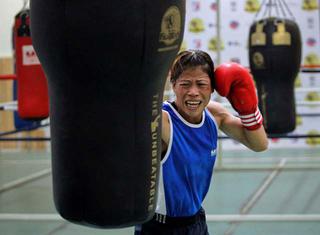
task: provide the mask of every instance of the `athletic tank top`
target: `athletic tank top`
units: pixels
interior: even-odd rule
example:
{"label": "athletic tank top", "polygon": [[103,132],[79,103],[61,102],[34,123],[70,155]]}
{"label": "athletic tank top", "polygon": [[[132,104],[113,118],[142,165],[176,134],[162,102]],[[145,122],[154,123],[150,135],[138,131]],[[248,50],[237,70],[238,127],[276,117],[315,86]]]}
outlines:
{"label": "athletic tank top", "polygon": [[174,217],[187,216],[193,215],[199,210],[204,199],[208,191],[212,176],[217,150],[217,125],[213,116],[207,109],[203,111],[201,124],[192,124],[186,121],[175,109],[169,102],[164,102],[163,106],[163,110],[168,112],[170,127],[170,138],[166,154],[161,161],[158,195],[156,213]]}

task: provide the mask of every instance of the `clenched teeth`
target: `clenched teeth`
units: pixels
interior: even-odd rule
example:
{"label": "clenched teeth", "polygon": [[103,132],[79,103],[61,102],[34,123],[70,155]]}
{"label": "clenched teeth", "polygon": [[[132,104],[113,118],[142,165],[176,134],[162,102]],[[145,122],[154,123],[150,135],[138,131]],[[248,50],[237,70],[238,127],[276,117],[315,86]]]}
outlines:
{"label": "clenched teeth", "polygon": [[186,101],[186,103],[185,101],[186,105],[188,108],[193,110],[198,109],[199,105],[200,107],[201,101]]}
{"label": "clenched teeth", "polygon": [[202,102],[200,101],[186,101],[186,104],[189,105],[198,105]]}

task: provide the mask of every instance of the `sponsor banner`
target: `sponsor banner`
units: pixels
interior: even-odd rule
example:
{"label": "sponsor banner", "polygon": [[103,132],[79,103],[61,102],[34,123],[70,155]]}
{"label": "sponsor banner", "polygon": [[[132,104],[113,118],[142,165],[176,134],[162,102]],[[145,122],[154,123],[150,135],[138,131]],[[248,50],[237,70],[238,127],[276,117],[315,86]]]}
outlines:
{"label": "sponsor banner", "polygon": [[[265,9],[266,6],[261,6],[262,0],[224,0],[220,2],[219,14],[216,0],[186,0],[186,16],[184,38],[182,49],[200,49],[209,53],[212,57],[216,65],[218,64],[218,55],[217,51],[220,47],[220,62],[226,62],[231,61],[238,62],[245,66],[249,67],[248,44],[249,29],[254,20],[263,18],[263,11],[257,14],[260,8]],[[292,14],[286,12],[286,18],[294,19],[298,25],[300,29],[302,41],[302,59],[301,63],[305,70],[315,67],[320,66],[320,44],[319,4],[317,0],[288,0],[286,3]],[[290,135],[320,134],[320,105],[308,105],[308,102],[314,102],[320,103],[320,73],[312,73],[300,72],[295,83],[295,91],[296,107],[297,113],[302,115],[297,115],[297,124],[296,128]],[[299,138],[297,139],[274,139],[270,140],[270,147],[274,148],[288,146],[293,147],[309,147],[320,146],[320,139],[311,139]],[[242,148],[239,144],[231,140],[224,140],[222,145],[226,148]],[[273,16],[283,16],[283,12],[280,7],[275,5],[269,13]],[[219,26],[220,36],[220,41],[218,38],[218,28]],[[222,101],[228,102],[224,98]],[[316,68],[320,71],[320,67]]]}

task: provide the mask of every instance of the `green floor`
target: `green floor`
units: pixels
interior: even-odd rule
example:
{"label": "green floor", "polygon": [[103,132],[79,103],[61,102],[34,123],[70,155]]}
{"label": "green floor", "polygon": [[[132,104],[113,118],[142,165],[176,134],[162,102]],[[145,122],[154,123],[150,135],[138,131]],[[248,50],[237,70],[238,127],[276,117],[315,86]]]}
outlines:
{"label": "green floor", "polygon": [[[261,186],[276,170],[268,169],[254,169],[263,166],[275,166],[284,158],[289,158],[287,165],[296,168],[279,170],[263,192],[245,213],[252,214],[270,214],[274,215],[285,214],[320,214],[320,148],[301,150],[292,149],[270,150],[261,154],[257,154],[250,151],[228,151],[223,154],[223,167],[231,166],[230,170],[222,170],[216,169],[211,187],[204,205],[207,214],[222,215],[239,214]],[[23,214],[56,214],[53,204],[51,184],[51,175],[44,172],[50,168],[50,154],[46,153],[24,152],[0,152],[0,216],[8,213]],[[215,235],[290,235],[320,235],[320,222],[278,222],[243,222],[239,223],[221,222],[208,222],[210,234]],[[133,228],[109,230],[95,229],[72,224],[62,220],[58,221],[42,221],[6,220],[0,219],[0,235],[7,235],[85,235],[89,234],[120,235],[133,234]],[[11,188],[9,183],[40,172],[44,174],[35,180]],[[245,159],[239,163],[230,160]],[[248,163],[247,158],[255,160]],[[293,161],[296,156],[300,161]],[[247,169],[240,169],[243,165]],[[268,162],[269,158],[274,160]]]}

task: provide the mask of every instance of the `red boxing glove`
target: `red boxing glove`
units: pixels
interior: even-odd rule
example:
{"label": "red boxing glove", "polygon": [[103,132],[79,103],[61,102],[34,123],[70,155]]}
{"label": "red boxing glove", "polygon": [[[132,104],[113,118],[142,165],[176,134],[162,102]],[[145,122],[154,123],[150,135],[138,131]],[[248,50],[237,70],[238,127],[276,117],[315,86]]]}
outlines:
{"label": "red boxing glove", "polygon": [[215,88],[220,95],[227,98],[231,104],[234,109],[238,112],[244,127],[249,130],[255,130],[259,128],[262,124],[263,120],[262,116],[258,108],[258,100],[254,83],[251,75],[248,70],[239,64],[235,63],[224,63],[217,67],[215,71]]}

